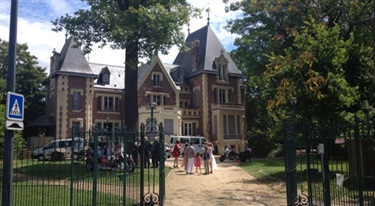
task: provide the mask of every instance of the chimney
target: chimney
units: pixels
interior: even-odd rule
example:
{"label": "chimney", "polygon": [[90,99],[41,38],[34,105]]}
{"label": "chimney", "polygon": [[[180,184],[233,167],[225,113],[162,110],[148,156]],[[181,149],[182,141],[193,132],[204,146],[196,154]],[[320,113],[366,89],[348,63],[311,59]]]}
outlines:
{"label": "chimney", "polygon": [[53,74],[58,68],[60,58],[60,54],[54,49],[52,53],[53,53],[53,56],[49,59],[51,59],[50,68],[50,74]]}
{"label": "chimney", "polygon": [[192,58],[192,68],[194,72],[197,69],[199,61],[199,51],[200,41],[198,40],[194,40],[196,41],[193,41],[191,46]]}

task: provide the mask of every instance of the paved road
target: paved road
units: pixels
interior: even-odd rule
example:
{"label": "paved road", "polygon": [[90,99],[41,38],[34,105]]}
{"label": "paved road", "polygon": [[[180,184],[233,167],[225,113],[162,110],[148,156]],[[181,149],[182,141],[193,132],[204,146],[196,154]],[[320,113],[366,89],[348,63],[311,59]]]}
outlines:
{"label": "paved road", "polygon": [[[286,206],[286,197],[285,192],[281,193],[261,183],[237,166],[238,163],[232,162],[226,162],[222,163],[218,162],[219,170],[214,171],[214,173],[209,175],[204,175],[201,173],[195,173],[192,175],[186,175],[183,169],[175,169],[166,177],[166,197],[165,206],[198,206],[202,205],[207,206],[225,206],[229,205],[244,206]],[[166,160],[166,166],[173,166],[173,160],[171,159]]]}

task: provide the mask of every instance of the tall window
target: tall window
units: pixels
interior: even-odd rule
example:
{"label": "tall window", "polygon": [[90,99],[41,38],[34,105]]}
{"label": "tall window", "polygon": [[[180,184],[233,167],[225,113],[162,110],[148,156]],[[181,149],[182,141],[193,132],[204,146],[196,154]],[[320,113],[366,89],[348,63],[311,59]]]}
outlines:
{"label": "tall window", "polygon": [[113,109],[113,97],[104,97],[104,110],[108,111],[112,111]]}
{"label": "tall window", "polygon": [[180,108],[188,109],[190,106],[190,104],[188,100],[181,100],[180,103]]}
{"label": "tall window", "polygon": [[157,104],[158,105],[166,105],[168,102],[168,96],[164,95],[154,94],[149,94],[146,96],[146,100],[148,104],[149,103],[153,102]]}
{"label": "tall window", "polygon": [[236,120],[234,115],[228,115],[228,124],[229,134],[236,134]]}
{"label": "tall window", "polygon": [[218,98],[219,96],[218,102],[221,103],[226,103],[226,90],[224,89],[219,89],[218,91],[219,93]]}
{"label": "tall window", "polygon": [[98,96],[97,99],[97,110],[100,111],[119,111],[120,109],[120,99],[119,97],[107,96]]}
{"label": "tall window", "polygon": [[79,110],[81,109],[80,102],[80,92],[73,92],[73,110]]}
{"label": "tall window", "polygon": [[160,86],[160,75],[158,74],[153,74],[153,86]]}
{"label": "tall window", "polygon": [[97,99],[97,109],[98,111],[102,111],[102,96],[99,96]]}
{"label": "tall window", "polygon": [[163,130],[165,134],[173,134],[173,119],[164,119],[164,127],[163,129],[165,130]]}
{"label": "tall window", "polygon": [[234,93],[232,88],[223,88],[225,89],[219,88],[215,88],[213,92],[214,92],[214,98],[216,103],[232,103],[234,98]]}
{"label": "tall window", "polygon": [[119,108],[120,102],[119,97],[115,97],[115,100],[114,105],[115,103],[114,109],[115,111],[119,111],[121,109]]}
{"label": "tall window", "polygon": [[154,101],[157,105],[161,105],[161,96],[159,95],[154,95],[153,98],[153,103]]}
{"label": "tall window", "polygon": [[183,135],[194,135],[194,124],[190,122],[187,122],[183,123]]}

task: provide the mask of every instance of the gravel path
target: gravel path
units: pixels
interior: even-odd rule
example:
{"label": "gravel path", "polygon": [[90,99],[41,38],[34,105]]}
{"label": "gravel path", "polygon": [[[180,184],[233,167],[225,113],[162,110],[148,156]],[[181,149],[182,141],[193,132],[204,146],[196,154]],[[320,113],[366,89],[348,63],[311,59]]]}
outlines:
{"label": "gravel path", "polygon": [[[203,175],[203,173],[195,173],[192,175],[186,175],[183,169],[173,169],[166,179],[166,197],[165,206],[225,206],[229,205],[244,206],[286,206],[286,200],[285,189],[277,190],[273,189],[266,185],[261,183],[237,166],[238,163],[226,161],[222,163],[218,162],[219,170],[215,170],[211,175]],[[166,161],[166,166],[173,167],[173,159],[171,158]],[[203,167],[201,171],[205,171]]]}

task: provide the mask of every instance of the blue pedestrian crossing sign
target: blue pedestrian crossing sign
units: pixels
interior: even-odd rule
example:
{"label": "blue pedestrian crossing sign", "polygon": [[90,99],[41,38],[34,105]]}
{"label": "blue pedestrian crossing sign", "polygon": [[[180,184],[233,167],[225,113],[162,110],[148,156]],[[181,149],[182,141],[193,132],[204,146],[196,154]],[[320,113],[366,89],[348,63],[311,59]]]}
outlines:
{"label": "blue pedestrian crossing sign", "polygon": [[24,117],[24,97],[23,95],[11,92],[8,92],[7,95],[6,115],[6,119],[9,120],[19,121],[23,121]]}

